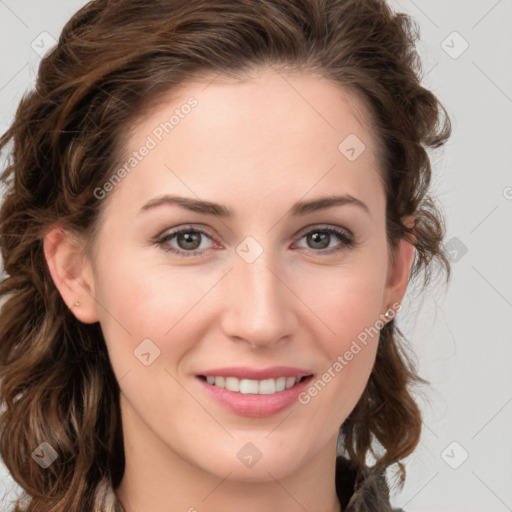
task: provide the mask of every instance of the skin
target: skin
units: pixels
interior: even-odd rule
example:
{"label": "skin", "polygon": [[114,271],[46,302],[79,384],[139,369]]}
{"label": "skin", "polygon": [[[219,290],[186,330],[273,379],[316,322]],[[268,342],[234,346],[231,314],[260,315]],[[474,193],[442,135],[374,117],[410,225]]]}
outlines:
{"label": "skin", "polygon": [[[116,491],[127,512],[182,510],[215,511],[340,511],[334,485],[337,431],[361,396],[375,360],[376,336],[306,405],[298,404],[269,418],[245,418],[224,409],[205,394],[195,375],[208,368],[244,365],[259,368],[282,365],[304,368],[319,376],[350,348],[352,342],[404,296],[415,247],[401,240],[392,265],[385,233],[385,198],[375,146],[362,102],[337,85],[306,72],[280,73],[265,67],[242,81],[220,77],[200,83],[189,83],[172,92],[160,106],[140,118],[125,143],[128,153],[139,148],[154,129],[193,95],[199,104],[107,195],[100,218],[100,228],[91,257],[84,250],[86,243],[55,226],[44,239],[49,270],[65,302],[81,322],[100,322],[116,377],[120,383],[126,466],[125,476]],[[145,203],[165,193],[222,203],[234,211],[234,217],[222,219],[169,204],[138,213]],[[369,211],[350,203],[296,217],[287,214],[294,202],[333,195],[349,194],[365,203]],[[187,244],[176,237],[159,246],[152,242],[157,236],[188,225],[208,233],[200,239],[203,255],[186,256]],[[358,243],[350,248],[332,234],[327,250],[306,235],[326,227],[350,230]],[[367,147],[355,161],[349,161],[337,147],[350,134],[355,134]],[[151,366],[143,365],[132,352],[147,337],[161,350]],[[264,251],[253,263],[247,263],[235,250],[248,235],[254,238]],[[256,464],[247,468],[236,455],[250,441],[263,454]],[[165,244],[185,253],[182,258],[164,251]],[[342,250],[328,254],[324,251],[338,247]]]}

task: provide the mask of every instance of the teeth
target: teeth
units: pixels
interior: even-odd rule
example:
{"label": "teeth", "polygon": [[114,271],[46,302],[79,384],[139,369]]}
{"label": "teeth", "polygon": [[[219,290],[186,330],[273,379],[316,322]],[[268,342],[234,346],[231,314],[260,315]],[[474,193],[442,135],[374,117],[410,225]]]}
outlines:
{"label": "teeth", "polygon": [[239,379],[235,377],[223,377],[207,376],[206,380],[208,383],[227,390],[244,394],[273,394],[290,388],[300,381],[301,378],[289,377],[280,377],[276,379],[255,380],[247,379]]}
{"label": "teeth", "polygon": [[276,378],[276,382],[275,387],[276,391],[283,391],[286,387],[286,379],[285,377],[281,377],[277,379]]}

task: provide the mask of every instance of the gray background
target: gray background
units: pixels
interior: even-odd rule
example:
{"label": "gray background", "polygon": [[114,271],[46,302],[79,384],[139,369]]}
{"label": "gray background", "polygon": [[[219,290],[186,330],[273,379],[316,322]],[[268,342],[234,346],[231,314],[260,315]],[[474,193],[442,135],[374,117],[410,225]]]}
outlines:
{"label": "gray background", "polygon": [[[446,147],[432,155],[434,168],[434,190],[446,215],[448,231],[447,243],[453,259],[453,278],[448,288],[439,282],[427,293],[418,296],[412,286],[408,292],[398,323],[415,351],[421,375],[432,383],[418,394],[424,415],[424,433],[418,449],[407,461],[408,479],[403,491],[392,498],[395,505],[405,507],[408,512],[433,511],[512,511],[512,264],[512,148],[512,0],[393,0],[391,5],[414,16],[420,26],[421,41],[418,46],[423,59],[425,74],[423,82],[438,95],[449,111],[453,124],[453,135]],[[85,2],[77,0],[0,0],[0,132],[6,128],[24,91],[32,86],[41,53],[57,38],[64,23]],[[0,463],[0,497],[5,491],[9,497],[17,489]]]}

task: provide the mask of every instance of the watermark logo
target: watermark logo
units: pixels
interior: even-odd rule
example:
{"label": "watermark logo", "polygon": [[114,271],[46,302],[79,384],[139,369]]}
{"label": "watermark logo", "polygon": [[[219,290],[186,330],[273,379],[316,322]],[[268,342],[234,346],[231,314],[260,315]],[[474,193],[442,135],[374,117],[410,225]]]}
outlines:
{"label": "watermark logo", "polygon": [[248,442],[237,452],[237,456],[242,463],[249,468],[252,468],[262,457],[262,453],[252,442]]}
{"label": "watermark logo", "polygon": [[441,43],[441,48],[453,59],[457,59],[469,48],[469,44],[465,38],[457,31],[452,31]]}
{"label": "watermark logo", "polygon": [[448,255],[448,259],[453,263],[457,263],[459,261],[465,256],[468,251],[467,247],[460,239],[456,237],[452,237],[445,245],[445,249]]}
{"label": "watermark logo", "polygon": [[349,161],[353,162],[365,151],[366,147],[359,137],[354,134],[350,134],[339,144],[338,149]]}
{"label": "watermark logo", "polygon": [[31,454],[32,458],[44,469],[48,468],[58,457],[58,454],[55,450],[50,444],[46,442],[42,442]]}
{"label": "watermark logo", "polygon": [[58,42],[54,39],[52,35],[45,31],[42,31],[31,43],[31,48],[42,58],[46,52]]}
{"label": "watermark logo", "polygon": [[157,345],[153,341],[149,339],[144,339],[134,350],[133,352],[136,358],[145,366],[149,366],[159,357],[161,352]]}
{"label": "watermark logo", "polygon": [[251,236],[247,236],[236,248],[236,252],[245,262],[250,264],[254,262],[263,252],[263,247]]}
{"label": "watermark logo", "polygon": [[469,454],[465,448],[461,444],[456,441],[452,441],[441,453],[441,458],[453,469],[457,469],[469,458]]}

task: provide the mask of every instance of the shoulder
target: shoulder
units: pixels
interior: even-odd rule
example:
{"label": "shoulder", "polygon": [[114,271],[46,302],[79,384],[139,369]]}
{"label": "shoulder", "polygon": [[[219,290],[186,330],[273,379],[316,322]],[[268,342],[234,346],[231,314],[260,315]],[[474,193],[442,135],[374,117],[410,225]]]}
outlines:
{"label": "shoulder", "polygon": [[336,462],[336,488],[343,512],[406,512],[401,509],[392,509],[389,499],[389,490],[385,475],[381,470],[373,468],[363,468],[359,476],[357,466],[351,461],[342,457],[337,457]]}

